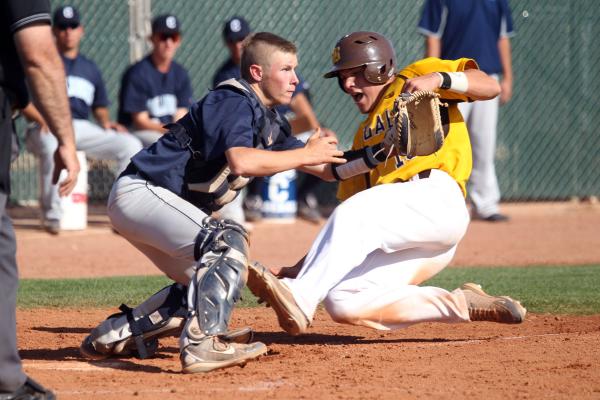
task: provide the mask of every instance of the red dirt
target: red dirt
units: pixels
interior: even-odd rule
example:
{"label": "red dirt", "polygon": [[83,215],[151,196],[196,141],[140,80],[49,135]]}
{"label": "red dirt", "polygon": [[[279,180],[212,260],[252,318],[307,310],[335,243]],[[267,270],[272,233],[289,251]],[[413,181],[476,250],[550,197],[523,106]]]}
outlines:
{"label": "red dirt", "polygon": [[[475,323],[455,325],[423,324],[392,332],[382,332],[334,323],[323,311],[319,311],[309,334],[295,339],[280,331],[274,314],[269,308],[235,310],[231,327],[250,325],[258,332],[256,338],[269,345],[270,353],[242,369],[237,367],[204,375],[181,375],[176,338],[163,340],[157,358],[145,360],[129,359],[88,362],[80,357],[77,346],[92,327],[114,310],[98,309],[72,310],[18,310],[18,337],[25,370],[45,385],[54,389],[61,399],[157,399],[224,398],[247,399],[300,398],[320,399],[411,398],[479,398],[492,399],[519,398],[600,398],[600,315],[588,316],[529,315],[522,325]],[[460,246],[452,266],[504,266],[600,264],[600,206],[564,203],[550,204],[507,205],[502,209],[512,218],[508,223],[494,224],[474,221]],[[154,274],[160,273],[121,237],[111,232],[104,215],[90,216],[90,228],[83,232],[65,232],[56,238],[39,231],[36,220],[13,209],[17,216],[18,258],[22,278],[85,277]],[[256,223],[251,240],[252,257],[270,265],[291,265],[307,250],[319,227],[300,221],[293,224]]]}

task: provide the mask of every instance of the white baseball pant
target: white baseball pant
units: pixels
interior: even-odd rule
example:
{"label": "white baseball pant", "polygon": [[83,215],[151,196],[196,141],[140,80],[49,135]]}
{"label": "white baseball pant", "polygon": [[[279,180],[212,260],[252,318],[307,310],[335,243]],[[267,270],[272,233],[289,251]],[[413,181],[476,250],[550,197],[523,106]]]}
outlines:
{"label": "white baseball pant", "polygon": [[193,275],[193,269],[196,264],[194,257],[194,248],[195,240],[201,228],[201,223],[207,215],[195,206],[168,190],[153,184],[140,177],[136,174],[123,176],[116,181],[109,196],[107,211],[112,224],[120,234],[144,254],[162,271],[171,279],[187,286]]}
{"label": "white baseball pant", "polygon": [[440,288],[416,286],[435,275],[448,265],[454,255],[457,245],[465,233],[469,222],[469,217],[464,198],[458,184],[445,172],[433,169],[429,178],[400,183],[380,185],[358,193],[339,205],[330,217],[313,244],[296,279],[283,279],[284,283],[290,288],[297,303],[309,319],[313,318],[317,305],[323,301],[328,312],[335,321],[386,330],[400,328],[422,322],[465,322],[470,320],[465,297],[459,289],[451,292]]}
{"label": "white baseball pant", "polygon": [[468,185],[469,198],[474,208],[474,215],[485,218],[499,212],[500,192],[495,169],[495,159],[499,102],[499,97],[489,100],[469,103],[465,102],[457,104],[467,125],[471,143],[473,160],[473,166]]}
{"label": "white baseball pant", "polygon": [[[94,159],[108,159],[117,161],[117,167],[116,174],[120,173],[128,164],[132,156],[142,149],[140,141],[128,133],[119,133],[113,130],[107,130],[87,120],[79,119],[73,119],[73,126],[77,149],[85,152],[87,157]],[[57,186],[52,184],[52,178],[54,167],[54,153],[58,145],[56,138],[49,132],[42,133],[38,124],[30,124],[27,129],[26,136],[26,143],[27,149],[39,158],[40,176],[40,197],[43,216],[46,220],[60,220],[62,216],[62,208]]]}

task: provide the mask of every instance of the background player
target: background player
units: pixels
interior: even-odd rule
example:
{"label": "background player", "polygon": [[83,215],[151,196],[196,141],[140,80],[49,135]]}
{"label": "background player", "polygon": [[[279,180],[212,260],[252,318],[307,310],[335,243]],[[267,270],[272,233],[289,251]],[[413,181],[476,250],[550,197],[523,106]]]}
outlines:
{"label": "background player", "polygon": [[266,346],[260,342],[248,344],[231,343],[227,331],[230,314],[246,282],[248,257],[247,235],[240,225],[228,220],[217,221],[207,216],[233,199],[248,181],[247,177],[268,175],[289,169],[300,168],[325,176],[328,163],[342,163],[342,152],[337,150],[335,137],[321,137],[317,131],[305,145],[292,136],[286,120],[273,109],[276,105],[289,103],[298,81],[294,70],[297,64],[296,47],[290,42],[270,33],[257,33],[246,41],[242,59],[242,79],[229,81],[210,92],[153,145],[137,154],[130,165],[114,185],[108,201],[108,214],[114,227],[129,241],[152,260],[156,266],[177,283],[162,290],[134,309],[122,308],[123,313],[111,316],[92,331],[80,347],[85,356],[96,359],[126,353],[131,346],[143,357],[155,349],[157,337],[181,330],[181,322],[187,317],[180,339],[181,360],[184,372],[204,372],[246,362],[266,352]]}
{"label": "background player", "polygon": [[424,5],[418,31],[426,36],[426,56],[448,59],[467,57],[475,59],[482,70],[496,79],[502,74],[500,95],[489,100],[472,103],[460,103],[459,108],[467,124],[473,151],[473,170],[468,184],[469,198],[473,206],[472,214],[474,218],[492,222],[507,221],[508,217],[499,211],[500,193],[494,163],[496,146],[498,111],[499,105],[508,102],[512,95],[512,58],[509,38],[514,35],[510,9],[507,0],[480,1],[476,0],[428,0]]}
{"label": "background player", "polygon": [[156,17],[152,22],[152,34],[150,38],[153,48],[149,55],[127,69],[122,78],[119,100],[119,122],[127,126],[142,142],[145,147],[153,143],[165,133],[164,125],[176,121],[186,114],[193,101],[193,92],[188,74],[184,67],[173,60],[182,40],[180,21],[173,15],[168,14]]}
{"label": "background player", "polygon": [[[416,286],[435,275],[448,265],[470,221],[465,201],[465,187],[471,168],[471,152],[467,130],[455,102],[492,98],[500,92],[498,82],[479,70],[473,60],[464,58],[452,61],[430,58],[416,62],[397,72],[394,49],[387,38],[375,32],[355,32],[342,38],[336,45],[332,55],[333,67],[324,77],[338,79],[340,86],[366,118],[357,129],[351,152],[344,153],[348,164],[331,167],[335,178],[345,178],[340,184],[338,194],[343,203],[337,207],[319,234],[307,255],[295,268],[281,271],[280,276],[297,277],[278,280],[265,268],[258,265],[251,266],[248,284],[253,293],[267,301],[276,312],[282,328],[293,335],[305,332],[319,303],[323,301],[328,312],[335,321],[386,330],[400,328],[421,322],[442,322],[491,321],[507,323],[521,323],[526,311],[519,303],[509,298],[488,296],[476,284],[467,284],[451,292],[441,288]],[[447,136],[442,148],[432,155],[410,158],[398,156],[386,160],[378,157],[386,131],[390,128],[394,100],[403,92],[411,93],[418,90],[439,91],[443,102],[448,102],[448,108],[441,107]]]}
{"label": "background player", "polygon": [[[78,10],[71,6],[63,6],[55,10],[53,17],[53,32],[65,69],[70,107],[72,115],[77,149],[85,151],[88,157],[96,159],[112,159],[117,161],[117,174],[124,170],[133,155],[142,148],[141,142],[129,134],[123,126],[110,120],[106,90],[100,71],[94,62],[80,53],[80,45],[84,30]],[[24,111],[24,115],[34,122],[27,127],[26,140],[28,150],[39,157],[40,171],[41,208],[44,228],[50,233],[59,234],[62,209],[57,186],[52,184],[52,174],[54,167],[53,155],[58,145],[56,139],[48,130],[47,123],[31,103]],[[91,112],[98,124],[88,121]]]}

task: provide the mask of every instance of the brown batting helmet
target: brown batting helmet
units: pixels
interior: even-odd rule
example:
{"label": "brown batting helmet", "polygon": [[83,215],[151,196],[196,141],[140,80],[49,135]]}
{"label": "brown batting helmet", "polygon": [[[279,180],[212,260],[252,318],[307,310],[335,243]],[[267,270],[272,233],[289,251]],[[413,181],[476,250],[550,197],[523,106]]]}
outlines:
{"label": "brown batting helmet", "polygon": [[323,76],[327,78],[337,77],[339,71],[353,68],[361,66],[366,66],[364,72],[366,80],[375,84],[384,84],[394,73],[396,62],[395,53],[391,42],[381,34],[374,32],[359,31],[346,35],[337,42],[332,54],[333,68]]}

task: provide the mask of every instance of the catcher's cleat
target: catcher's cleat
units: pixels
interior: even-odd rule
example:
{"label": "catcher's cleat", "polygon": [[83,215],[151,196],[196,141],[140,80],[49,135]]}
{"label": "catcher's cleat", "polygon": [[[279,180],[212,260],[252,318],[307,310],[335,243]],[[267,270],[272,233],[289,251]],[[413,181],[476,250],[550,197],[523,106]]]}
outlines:
{"label": "catcher's cleat", "polygon": [[248,266],[248,277],[247,286],[255,296],[267,302],[273,309],[276,313],[281,328],[291,335],[296,336],[305,333],[310,325],[310,321],[296,303],[290,290],[274,275],[265,267],[255,261]]}
{"label": "catcher's cleat", "polygon": [[[102,344],[93,341],[89,334],[83,341],[80,347],[80,353],[86,358],[93,360],[102,360],[111,357],[128,357],[130,356],[139,357],[134,340],[130,337],[114,344],[110,347],[103,346]],[[246,327],[229,331],[225,334],[218,336],[223,342],[232,343],[246,344],[251,342],[254,336],[253,330],[249,327]],[[176,336],[181,333],[182,325],[177,328],[167,331],[163,331],[163,335],[144,339],[144,344],[146,348],[147,357],[152,357],[156,352],[158,348],[158,338],[168,336]]]}
{"label": "catcher's cleat", "polygon": [[464,293],[468,306],[470,321],[486,321],[510,324],[520,323],[524,321],[526,313],[526,309],[518,301],[506,296],[493,296],[489,295],[483,291],[480,285],[473,283],[465,283],[460,288]]}
{"label": "catcher's cleat", "polygon": [[184,373],[204,373],[219,369],[230,367],[238,365],[243,366],[249,361],[267,353],[268,349],[264,343],[260,342],[256,342],[248,344],[228,343],[222,340],[217,336],[208,336],[197,344],[191,344],[182,350],[180,357],[182,368]]}

